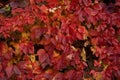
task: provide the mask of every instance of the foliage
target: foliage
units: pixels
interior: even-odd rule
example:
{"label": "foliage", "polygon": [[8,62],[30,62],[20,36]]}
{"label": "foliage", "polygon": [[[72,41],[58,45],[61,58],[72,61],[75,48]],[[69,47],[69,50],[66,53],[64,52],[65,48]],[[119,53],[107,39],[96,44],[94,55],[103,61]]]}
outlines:
{"label": "foliage", "polygon": [[115,80],[120,79],[120,39],[120,0],[62,0],[7,0],[7,2],[3,0],[0,4],[0,80],[95,80]]}

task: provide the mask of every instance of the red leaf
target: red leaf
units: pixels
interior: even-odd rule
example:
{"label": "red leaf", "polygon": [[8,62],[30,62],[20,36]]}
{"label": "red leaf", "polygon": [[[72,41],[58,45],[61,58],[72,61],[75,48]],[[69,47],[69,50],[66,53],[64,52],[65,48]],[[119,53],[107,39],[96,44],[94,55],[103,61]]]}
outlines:
{"label": "red leaf", "polygon": [[48,8],[44,5],[42,5],[41,7],[40,5],[40,9],[43,13],[47,13],[48,12]]}
{"label": "red leaf", "polygon": [[86,6],[90,6],[92,4],[91,1],[92,0],[83,0],[84,5]]}
{"label": "red leaf", "polygon": [[94,66],[100,67],[101,66],[100,61],[94,60]]}
{"label": "red leaf", "polygon": [[76,35],[79,40],[83,40],[83,34],[79,33],[76,33]]}
{"label": "red leaf", "polygon": [[44,49],[39,49],[41,50],[38,50],[37,54],[39,58],[39,61],[42,67],[43,68],[44,68],[51,63],[50,62],[49,56]]}
{"label": "red leaf", "polygon": [[67,63],[65,59],[66,58],[61,57],[63,58],[58,58],[60,59],[56,60],[56,63],[54,67],[56,68],[54,69],[61,70],[65,68],[67,68]]}
{"label": "red leaf", "polygon": [[90,36],[94,37],[99,36],[99,33],[95,30],[90,30],[89,35],[90,33]]}
{"label": "red leaf", "polygon": [[30,0],[31,5],[35,5],[35,0]]}
{"label": "red leaf", "polygon": [[13,75],[14,71],[13,73],[13,65],[9,65],[11,66],[8,66],[5,70],[8,77],[9,78]]}
{"label": "red leaf", "polygon": [[54,7],[58,5],[58,0],[47,0],[48,3],[50,7]]}
{"label": "red leaf", "polygon": [[94,9],[99,10],[103,9],[102,8],[101,4],[94,4],[93,8],[94,6]]}
{"label": "red leaf", "polygon": [[93,10],[93,9],[88,7],[83,9],[85,10],[85,12],[89,15],[94,16],[99,12],[97,10]]}
{"label": "red leaf", "polygon": [[21,73],[20,69],[16,66],[14,66],[13,69],[15,73],[16,74],[21,75]]}
{"label": "red leaf", "polygon": [[53,80],[64,80],[64,74],[60,73],[57,73],[53,78]]}
{"label": "red leaf", "polygon": [[31,32],[31,38],[34,39],[36,38],[39,39],[41,35],[42,35],[47,32],[47,28],[44,27],[44,28],[38,25],[36,25],[32,27],[31,30],[32,34]]}
{"label": "red leaf", "polygon": [[66,75],[67,80],[76,80],[76,71],[75,70],[71,70],[67,72]]}
{"label": "red leaf", "polygon": [[116,6],[120,6],[120,1],[116,1],[116,5],[115,3]]}
{"label": "red leaf", "polygon": [[2,70],[2,65],[0,65],[0,73]]}
{"label": "red leaf", "polygon": [[22,42],[24,43],[20,43],[20,48],[22,52],[26,54],[30,53],[34,53],[34,47],[32,42]]}

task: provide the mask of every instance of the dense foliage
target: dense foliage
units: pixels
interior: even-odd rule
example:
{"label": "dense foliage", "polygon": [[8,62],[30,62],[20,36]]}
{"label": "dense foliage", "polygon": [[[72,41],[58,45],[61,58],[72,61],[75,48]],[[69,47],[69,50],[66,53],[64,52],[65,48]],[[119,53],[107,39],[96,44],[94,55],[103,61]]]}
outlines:
{"label": "dense foliage", "polygon": [[0,0],[0,58],[0,80],[119,80],[120,78],[120,0]]}

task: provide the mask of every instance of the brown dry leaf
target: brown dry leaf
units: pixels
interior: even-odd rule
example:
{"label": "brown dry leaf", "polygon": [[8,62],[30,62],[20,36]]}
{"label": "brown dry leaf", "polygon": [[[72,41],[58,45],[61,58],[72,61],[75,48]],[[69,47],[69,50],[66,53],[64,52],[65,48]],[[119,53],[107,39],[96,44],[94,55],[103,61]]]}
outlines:
{"label": "brown dry leaf", "polygon": [[20,48],[19,44],[12,42],[11,41],[11,45],[15,48],[15,54],[19,54],[21,51],[20,52]]}
{"label": "brown dry leaf", "polygon": [[45,73],[49,73],[48,74],[53,72],[53,69],[52,68],[48,68],[45,72]]}
{"label": "brown dry leaf", "polygon": [[22,34],[22,38],[26,40],[29,40],[30,34],[30,33],[23,32]]}
{"label": "brown dry leaf", "polygon": [[84,48],[83,47],[81,54],[82,60],[86,61],[86,53]]}
{"label": "brown dry leaf", "polygon": [[37,55],[32,54],[34,55],[30,55],[30,57],[29,55],[31,62],[35,62],[36,58],[34,57]]}
{"label": "brown dry leaf", "polygon": [[74,51],[78,51],[78,48],[73,47],[75,46],[70,46]]}
{"label": "brown dry leaf", "polygon": [[91,51],[92,51],[94,55],[96,51],[96,49],[94,47],[91,47]]}
{"label": "brown dry leaf", "polygon": [[53,52],[53,57],[57,57],[60,56],[60,53],[56,51]]}
{"label": "brown dry leaf", "polygon": [[103,80],[102,75],[102,73],[101,72],[97,72],[96,75],[94,75],[95,80]]}

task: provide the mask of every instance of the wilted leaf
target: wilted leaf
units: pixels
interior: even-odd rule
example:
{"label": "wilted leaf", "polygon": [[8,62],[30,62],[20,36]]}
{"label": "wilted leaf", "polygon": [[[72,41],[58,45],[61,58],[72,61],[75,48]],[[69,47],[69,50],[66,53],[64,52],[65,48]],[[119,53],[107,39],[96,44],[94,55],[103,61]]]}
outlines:
{"label": "wilted leaf", "polygon": [[95,79],[98,80],[103,80],[103,77],[101,76],[103,76],[101,72],[97,72],[94,76]]}
{"label": "wilted leaf", "polygon": [[82,60],[86,61],[86,53],[84,48],[83,47],[81,54]]}
{"label": "wilted leaf", "polygon": [[30,36],[30,33],[28,33],[22,32],[22,38],[26,40],[29,40]]}
{"label": "wilted leaf", "polygon": [[36,58],[34,57],[37,55],[30,55],[30,60],[33,62],[35,62]]}
{"label": "wilted leaf", "polygon": [[56,51],[53,52],[53,57],[59,57],[60,55],[60,53]]}
{"label": "wilted leaf", "polygon": [[9,44],[12,45],[15,49],[15,54],[19,54],[20,52],[20,45],[16,43],[12,42]]}

